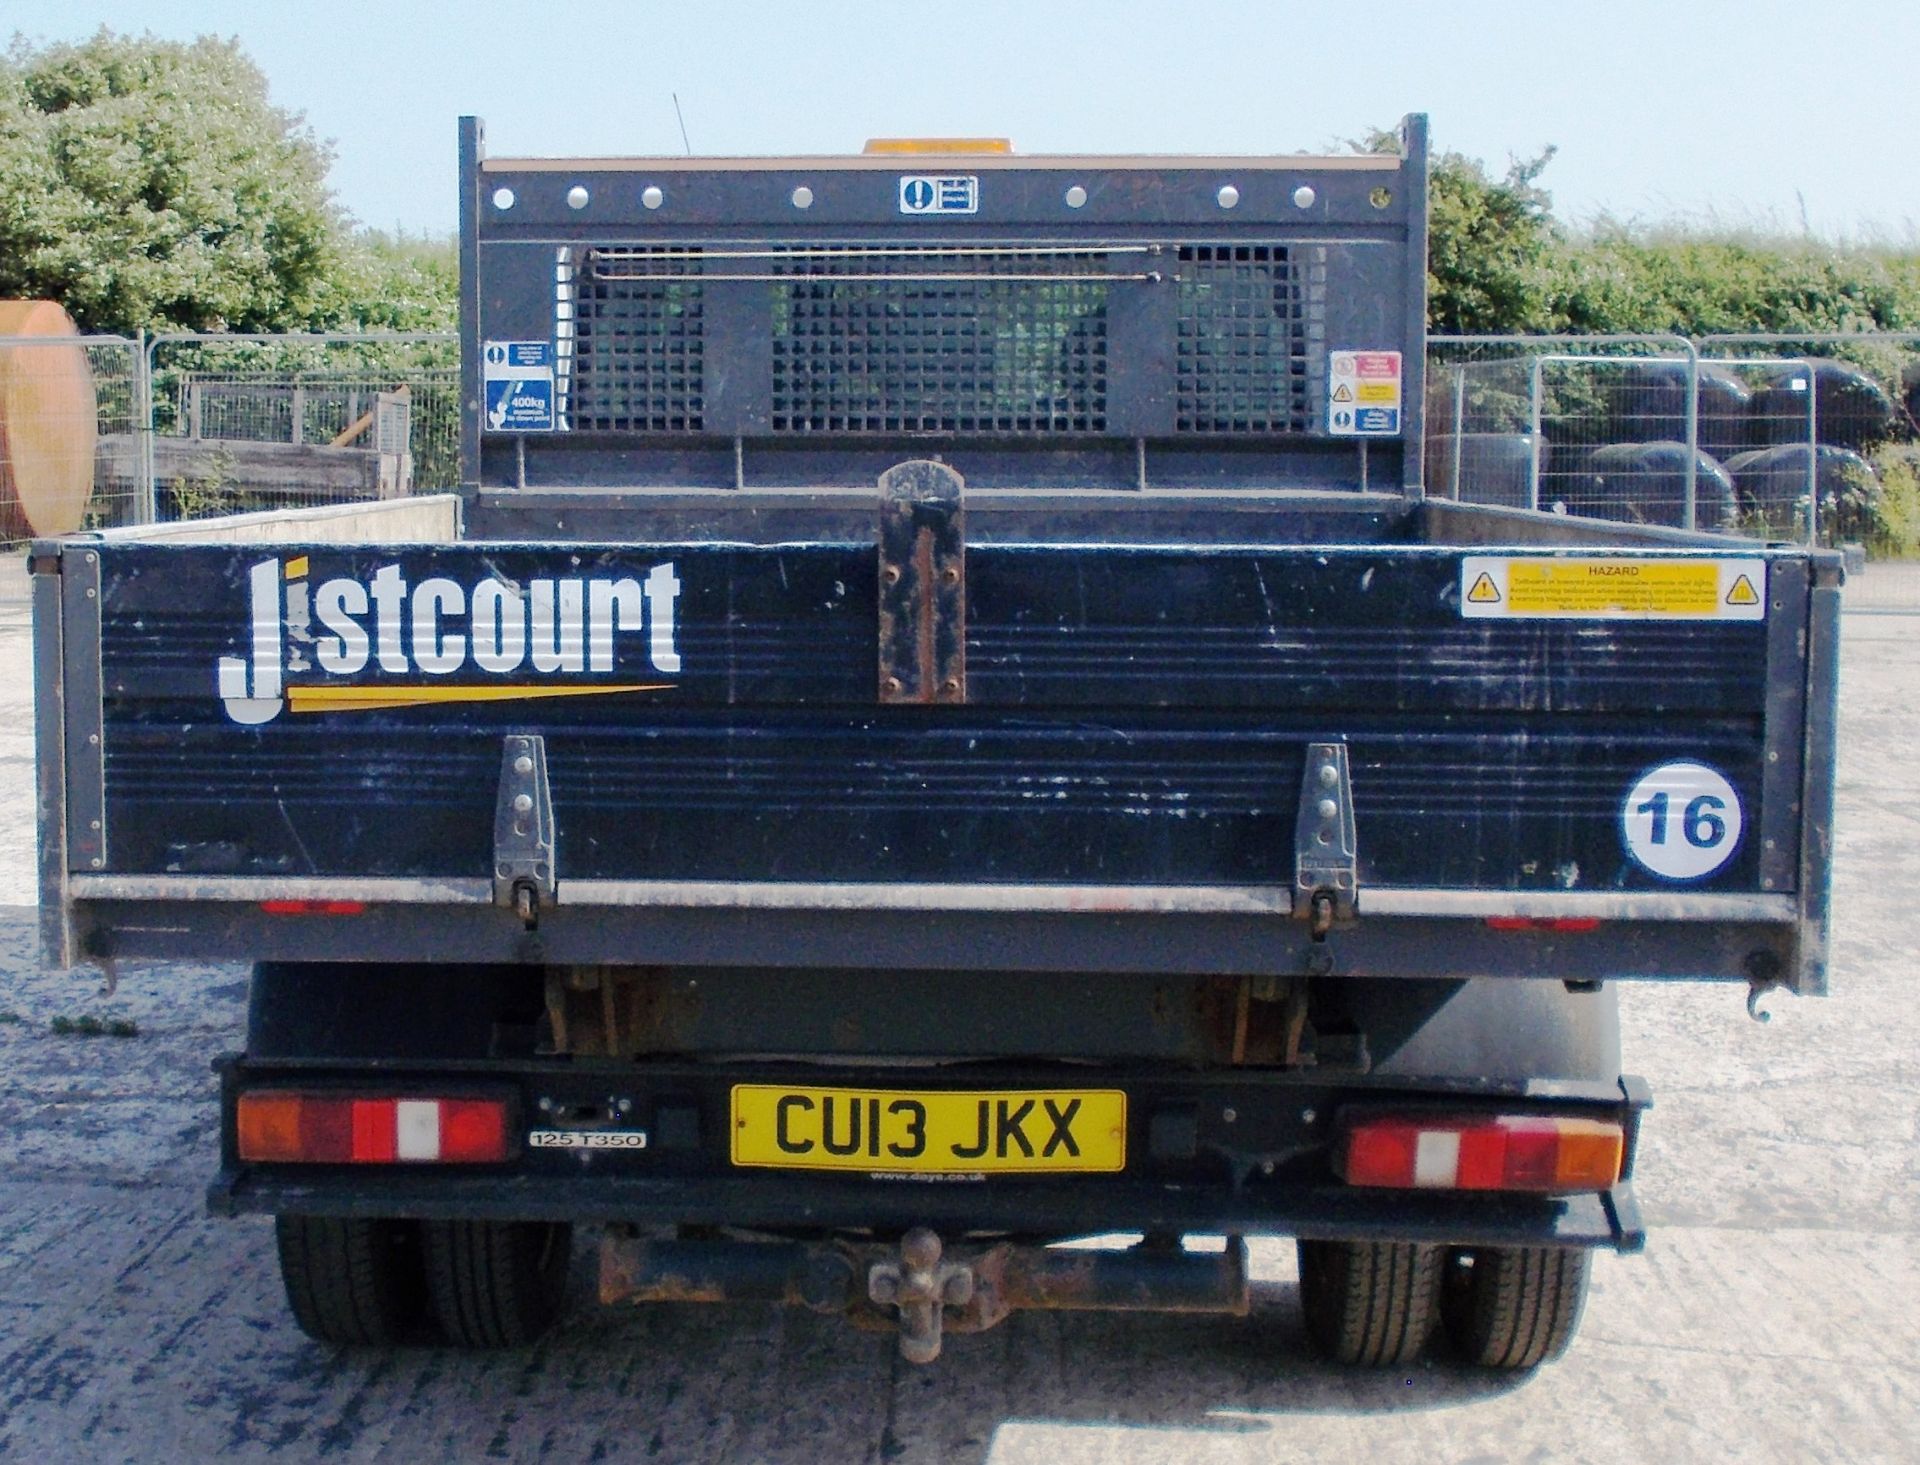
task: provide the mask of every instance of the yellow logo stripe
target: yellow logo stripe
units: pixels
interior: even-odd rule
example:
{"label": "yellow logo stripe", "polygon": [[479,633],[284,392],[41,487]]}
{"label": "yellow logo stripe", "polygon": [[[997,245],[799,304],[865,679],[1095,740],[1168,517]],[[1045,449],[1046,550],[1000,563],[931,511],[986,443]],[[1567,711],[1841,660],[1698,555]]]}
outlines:
{"label": "yellow logo stripe", "polygon": [[670,689],[674,684],[559,684],[447,686],[433,685],[381,686],[292,686],[287,689],[288,706],[294,714],[377,710],[429,704],[475,703],[648,692]]}

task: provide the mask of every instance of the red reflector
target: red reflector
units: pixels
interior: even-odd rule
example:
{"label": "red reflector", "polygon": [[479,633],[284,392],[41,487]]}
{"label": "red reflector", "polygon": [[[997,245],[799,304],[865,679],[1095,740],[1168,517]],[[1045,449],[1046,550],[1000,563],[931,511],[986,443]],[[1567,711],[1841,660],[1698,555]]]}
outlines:
{"label": "red reflector", "polygon": [[364,913],[366,907],[365,902],[349,900],[327,900],[275,899],[259,902],[260,908],[264,913],[276,915],[352,915]]}
{"label": "red reflector", "polygon": [[441,1103],[441,1160],[459,1162],[497,1162],[507,1158],[506,1112],[504,1104],[487,1101],[446,1100]]}
{"label": "red reflector", "polygon": [[1624,1157],[1624,1126],[1612,1121],[1531,1116],[1417,1114],[1365,1116],[1350,1123],[1336,1157],[1336,1172],[1349,1184],[1369,1187],[1550,1192],[1606,1189],[1618,1180]]}
{"label": "red reflector", "polygon": [[1577,932],[1590,932],[1598,929],[1602,922],[1597,918],[1539,918],[1517,917],[1490,917],[1484,922],[1489,929],[1506,932],[1528,931]]}
{"label": "red reflector", "polygon": [[262,1091],[240,1095],[236,1107],[236,1139],[241,1160],[284,1163],[487,1163],[504,1161],[509,1155],[507,1102],[491,1099],[375,1098]]}
{"label": "red reflector", "polygon": [[1356,1127],[1348,1134],[1341,1174],[1349,1184],[1368,1186],[1405,1186],[1414,1169],[1418,1132],[1414,1125],[1379,1119]]}

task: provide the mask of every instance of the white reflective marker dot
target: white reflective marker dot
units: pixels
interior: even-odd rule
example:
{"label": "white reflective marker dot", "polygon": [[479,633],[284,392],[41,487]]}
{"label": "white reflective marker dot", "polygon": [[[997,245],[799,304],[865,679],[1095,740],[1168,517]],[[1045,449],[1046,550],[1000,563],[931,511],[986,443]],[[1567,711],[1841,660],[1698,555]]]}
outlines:
{"label": "white reflective marker dot", "polygon": [[656,185],[649,185],[642,191],[641,198],[642,205],[651,210],[660,208],[664,201],[663,191]]}
{"label": "white reflective marker dot", "polygon": [[1220,208],[1230,209],[1236,207],[1240,200],[1239,190],[1234,185],[1228,184],[1222,186],[1218,191],[1216,197]]}
{"label": "white reflective marker dot", "polygon": [[512,188],[502,187],[495,190],[492,196],[492,204],[498,210],[503,211],[510,210],[516,203],[516,196]]}
{"label": "white reflective marker dot", "polygon": [[814,194],[810,187],[802,185],[793,189],[790,197],[792,205],[796,208],[803,209],[810,208],[814,201]]}
{"label": "white reflective marker dot", "polygon": [[1068,207],[1076,209],[1083,207],[1088,202],[1088,193],[1082,185],[1074,184],[1067,189],[1064,196],[1064,201]]}
{"label": "white reflective marker dot", "polygon": [[590,196],[588,191],[583,185],[575,185],[567,191],[566,200],[569,207],[576,210],[584,208],[589,201]]}
{"label": "white reflective marker dot", "polygon": [[1631,856],[1650,872],[1671,880],[1696,880],[1716,872],[1731,859],[1740,842],[1744,818],[1739,798],[1729,781],[1716,770],[1698,761],[1682,760],[1661,765],[1644,774],[1628,793],[1621,812],[1623,840]]}
{"label": "white reflective marker dot", "polygon": [[1310,185],[1302,184],[1293,191],[1292,200],[1295,206],[1303,210],[1309,208],[1315,203],[1317,196],[1316,192]]}

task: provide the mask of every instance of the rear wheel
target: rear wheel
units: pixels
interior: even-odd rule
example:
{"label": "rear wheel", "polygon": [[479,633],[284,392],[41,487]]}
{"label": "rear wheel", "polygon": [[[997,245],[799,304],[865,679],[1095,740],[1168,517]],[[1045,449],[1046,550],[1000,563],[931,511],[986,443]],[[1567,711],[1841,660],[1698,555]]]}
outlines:
{"label": "rear wheel", "polygon": [[446,1221],[423,1224],[427,1277],[434,1316],[448,1340],[459,1346],[482,1348],[516,1347],[530,1343],[546,1332],[563,1312],[571,1246],[571,1226],[564,1223],[531,1222]]}
{"label": "rear wheel", "polygon": [[1447,1331],[1460,1355],[1469,1362],[1490,1368],[1529,1369],[1561,1357],[1573,1339],[1583,1310],[1591,1268],[1591,1252],[1583,1249],[1543,1248],[1477,1248],[1452,1252],[1448,1260],[1441,1307]]}
{"label": "rear wheel", "polygon": [[1442,1250],[1435,1246],[1379,1242],[1299,1241],[1298,1246],[1301,1302],[1309,1340],[1320,1355],[1341,1364],[1396,1365],[1412,1362],[1421,1353],[1436,1324]]}
{"label": "rear wheel", "polygon": [[417,1327],[424,1313],[426,1291],[417,1224],[407,1221],[282,1215],[275,1219],[281,1273],[292,1312],[301,1330],[318,1341],[338,1346],[381,1345],[402,1340]]}

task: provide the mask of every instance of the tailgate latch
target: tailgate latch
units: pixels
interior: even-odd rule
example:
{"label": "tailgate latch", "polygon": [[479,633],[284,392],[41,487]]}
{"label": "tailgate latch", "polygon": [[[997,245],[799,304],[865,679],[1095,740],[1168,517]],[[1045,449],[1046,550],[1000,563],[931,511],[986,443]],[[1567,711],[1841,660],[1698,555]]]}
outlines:
{"label": "tailgate latch", "polygon": [[505,739],[494,826],[493,891],[495,903],[515,911],[529,930],[537,926],[539,909],[556,903],[554,819],[542,735],[514,735]]}
{"label": "tailgate latch", "polygon": [[1308,746],[1296,827],[1296,866],[1293,906],[1295,917],[1310,921],[1314,940],[1323,940],[1335,920],[1348,920],[1354,917],[1357,893],[1357,847],[1346,744],[1315,743]]}
{"label": "tailgate latch", "polygon": [[955,704],[966,702],[966,595],[963,480],[950,466],[927,460],[911,460],[894,465],[881,475],[878,544],[878,701],[883,704]]}

